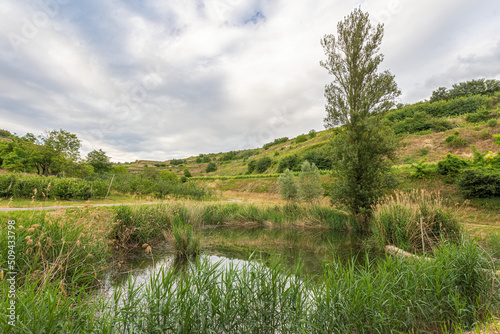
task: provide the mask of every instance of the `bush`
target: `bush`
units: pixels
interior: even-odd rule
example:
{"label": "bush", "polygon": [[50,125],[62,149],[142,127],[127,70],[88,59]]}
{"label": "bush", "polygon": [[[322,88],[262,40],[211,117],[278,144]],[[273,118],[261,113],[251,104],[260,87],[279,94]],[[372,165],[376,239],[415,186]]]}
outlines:
{"label": "bush", "polygon": [[468,144],[469,146],[469,142],[466,138],[460,137],[458,136],[457,132],[453,135],[447,136],[445,140],[447,144],[453,148],[457,148],[466,147]]}
{"label": "bush", "polygon": [[[373,218],[373,230],[374,238],[378,245],[382,248],[386,245],[393,245],[407,251],[422,251],[425,246],[426,252],[431,252],[434,247],[444,239],[448,239],[457,240],[459,233],[459,226],[458,222],[449,211],[446,211],[438,195],[433,193],[419,192],[415,191],[410,193],[398,193],[392,197],[388,197],[375,207]],[[422,219],[422,225],[424,244],[422,244],[422,235],[420,227],[420,219]]]}
{"label": "bush", "polygon": [[456,177],[462,169],[466,168],[468,165],[467,161],[456,156],[452,154],[448,154],[444,160],[438,162],[437,169],[438,173],[446,176],[452,179]]}
{"label": "bush", "polygon": [[213,162],[209,162],[206,168],[206,173],[208,173],[213,172],[217,170],[217,165]]}
{"label": "bush", "polygon": [[484,122],[488,120],[490,117],[490,111],[485,109],[484,109],[474,113],[468,114],[465,119],[467,122],[474,123]]}
{"label": "bush", "polygon": [[498,124],[498,120],[496,119],[490,119],[487,123],[488,126],[490,127],[494,127]]}
{"label": "bush", "polygon": [[319,171],[313,162],[312,166],[307,160],[302,163],[300,176],[299,177],[299,186],[298,190],[300,199],[308,202],[312,202],[319,198],[324,192],[321,180]]}
{"label": "bush", "polygon": [[262,157],[256,161],[255,169],[257,173],[263,173],[271,166],[272,162],[271,158],[267,157]]}
{"label": "bush", "polygon": [[473,167],[463,170],[457,178],[457,184],[461,191],[464,197],[469,198],[500,197],[500,170],[492,167],[478,166],[480,167]]}
{"label": "bush", "polygon": [[493,134],[494,142],[496,145],[500,145],[500,134],[495,134],[494,136]]}
{"label": "bush", "polygon": [[266,150],[271,147],[285,142],[288,141],[288,137],[281,137],[283,138],[278,138],[273,141],[274,142],[266,143],[262,148]]}
{"label": "bush", "polygon": [[180,159],[172,159],[170,162],[170,164],[176,166],[174,165],[179,165],[186,164],[187,162],[186,160]]}
{"label": "bush", "polygon": [[256,167],[256,160],[252,160],[247,163],[247,172],[245,173],[249,174],[253,173],[255,171]]}
{"label": "bush", "polygon": [[308,134],[309,134],[309,138],[312,139],[316,137],[317,133],[314,129],[311,129]]}
{"label": "bush", "polygon": [[283,158],[279,161],[278,166],[277,173],[282,173],[287,169],[292,170],[290,171],[295,171],[299,168],[300,164],[300,160],[298,156],[296,155],[290,155]]}
{"label": "bush", "polygon": [[297,144],[302,143],[306,141],[307,141],[307,136],[304,134],[302,134],[298,136],[295,139],[295,143]]}
{"label": "bush", "polygon": [[298,188],[296,183],[294,177],[293,173],[287,168],[284,173],[279,177],[278,181],[279,191],[282,199],[287,200],[293,201],[297,200],[298,196]]}

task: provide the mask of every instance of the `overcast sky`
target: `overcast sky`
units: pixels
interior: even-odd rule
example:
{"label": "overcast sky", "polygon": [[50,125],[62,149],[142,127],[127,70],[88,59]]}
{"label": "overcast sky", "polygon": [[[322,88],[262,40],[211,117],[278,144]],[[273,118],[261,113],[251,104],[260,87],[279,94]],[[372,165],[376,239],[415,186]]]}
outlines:
{"label": "overcast sky", "polygon": [[165,160],[206,153],[258,147],[278,137],[294,137],[311,129],[322,130],[325,113],[324,85],[332,79],[318,63],[325,58],[320,42],[324,34],[335,34],[337,22],[358,6],[369,12],[372,21],[385,23],[385,33],[381,50],[385,57],[381,70],[389,69],[395,76],[402,93],[399,103],[411,103],[429,98],[432,91],[440,86],[450,87],[453,83],[479,78],[500,79],[500,0],[343,0],[168,0],[50,1],[0,0],[0,127],[22,135],[28,133],[41,134],[44,130],[63,129],[76,134],[82,141],[82,155],[100,147],[115,161],[133,161],[137,159]]}

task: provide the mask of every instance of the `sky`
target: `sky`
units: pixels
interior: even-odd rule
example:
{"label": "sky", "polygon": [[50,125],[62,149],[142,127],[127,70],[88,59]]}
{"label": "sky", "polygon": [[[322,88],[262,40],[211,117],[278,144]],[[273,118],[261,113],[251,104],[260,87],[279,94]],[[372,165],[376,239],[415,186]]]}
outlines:
{"label": "sky", "polygon": [[384,23],[385,31],[381,49],[385,59],[379,69],[391,71],[402,93],[397,102],[410,103],[428,99],[435,88],[477,78],[500,79],[500,1],[496,0],[285,0],[110,0],[106,1],[46,0],[0,0],[0,127],[22,136],[29,132],[40,136],[45,130],[63,129],[77,135],[82,142],[82,159],[90,150],[103,149],[114,162],[134,161],[138,159],[163,160],[258,147],[279,137],[294,137],[313,129],[324,130],[325,105],[324,88],[333,79],[318,63],[326,58],[319,40],[326,34],[336,34],[336,24],[357,7],[369,12],[372,23]]}

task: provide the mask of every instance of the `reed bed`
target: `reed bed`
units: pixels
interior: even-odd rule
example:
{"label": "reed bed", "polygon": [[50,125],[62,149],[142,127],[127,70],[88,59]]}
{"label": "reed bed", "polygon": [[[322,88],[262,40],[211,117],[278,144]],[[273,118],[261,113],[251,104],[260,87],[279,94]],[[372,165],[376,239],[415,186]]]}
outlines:
{"label": "reed bed", "polygon": [[[481,250],[471,242],[464,240],[458,245],[446,243],[435,250],[434,261],[419,261],[396,258],[388,258],[377,263],[366,262],[362,267],[333,261],[325,265],[321,280],[304,277],[300,263],[293,268],[285,266],[280,258],[248,262],[244,264],[226,263],[212,263],[207,260],[194,261],[183,271],[179,272],[176,268],[164,269],[152,275],[148,283],[138,284],[131,279],[107,298],[88,299],[77,304],[76,308],[88,305],[78,314],[62,314],[54,307],[46,317],[54,320],[53,324],[41,319],[36,323],[29,323],[38,328],[70,328],[76,332],[121,333],[353,333],[423,333],[437,333],[472,329],[480,322],[488,319],[498,309],[498,296],[489,274],[483,270],[491,267]],[[42,295],[36,295],[34,304],[44,300]],[[69,325],[74,317],[77,323]]]}
{"label": "reed bed", "polygon": [[382,248],[386,245],[394,245],[407,251],[423,253],[425,251],[431,253],[433,248],[439,244],[444,240],[458,240],[460,233],[460,229],[458,221],[448,209],[446,209],[442,203],[439,193],[429,192],[422,190],[423,191],[399,192],[381,201],[374,209],[372,228],[374,239],[378,245]]}

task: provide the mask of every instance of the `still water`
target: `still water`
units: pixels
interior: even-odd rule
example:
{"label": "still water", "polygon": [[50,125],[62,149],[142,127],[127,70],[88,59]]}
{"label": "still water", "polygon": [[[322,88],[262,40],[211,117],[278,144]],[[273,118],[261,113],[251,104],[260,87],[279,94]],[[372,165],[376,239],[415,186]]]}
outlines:
{"label": "still water", "polygon": [[[212,263],[219,263],[223,266],[230,265],[237,267],[246,263],[251,259],[266,259],[272,256],[279,256],[287,266],[293,267],[300,261],[306,275],[319,276],[323,273],[323,264],[335,259],[342,262],[364,263],[367,259],[373,262],[384,255],[369,248],[365,239],[358,235],[335,232],[323,229],[274,228],[253,227],[208,226],[195,232],[200,237],[202,247],[200,257]],[[146,254],[143,249],[129,253],[119,260],[107,274],[103,282],[104,293],[110,293],[115,287],[122,286],[130,277],[138,284],[147,283],[151,275],[163,269],[174,268],[179,271],[184,271],[189,265],[189,261],[180,261],[176,259],[174,247],[166,243],[153,248],[152,254]]]}

